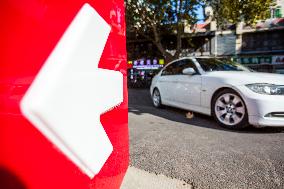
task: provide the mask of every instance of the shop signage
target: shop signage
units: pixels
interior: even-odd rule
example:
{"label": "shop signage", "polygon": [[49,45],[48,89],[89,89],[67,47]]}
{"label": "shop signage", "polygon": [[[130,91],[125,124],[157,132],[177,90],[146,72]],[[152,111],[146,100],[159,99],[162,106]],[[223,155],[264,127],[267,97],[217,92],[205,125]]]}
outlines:
{"label": "shop signage", "polygon": [[272,64],[284,64],[284,55],[280,55],[282,56],[273,56],[272,59]]}
{"label": "shop signage", "polygon": [[272,57],[270,56],[258,56],[256,57],[245,57],[237,58],[237,61],[243,64],[271,64],[272,62]]}
{"label": "shop signage", "polygon": [[159,69],[163,67],[164,65],[164,59],[138,59],[140,60],[128,61],[128,68],[144,69],[148,70],[155,69],[153,70],[158,69]]}

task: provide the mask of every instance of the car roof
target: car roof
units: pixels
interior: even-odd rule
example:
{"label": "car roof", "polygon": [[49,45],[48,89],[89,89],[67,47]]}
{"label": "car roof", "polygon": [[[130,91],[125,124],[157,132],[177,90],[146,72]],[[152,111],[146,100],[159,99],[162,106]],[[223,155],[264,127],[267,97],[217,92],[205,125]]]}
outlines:
{"label": "car roof", "polygon": [[168,63],[167,65],[168,65],[177,61],[187,59],[191,59],[193,60],[196,59],[194,60],[199,59],[214,59],[223,58],[227,58],[225,57],[220,57],[216,56],[218,57],[206,56],[185,56],[187,57],[182,57],[174,60]]}
{"label": "car roof", "polygon": [[210,59],[211,58],[215,59],[218,58],[216,59],[221,58],[227,58],[225,57],[220,57],[216,56],[218,57],[208,56],[184,56],[186,57],[182,57],[174,60],[172,62],[179,60],[186,59],[198,59],[196,58],[201,59]]}
{"label": "car roof", "polygon": [[223,57],[219,57],[205,56],[188,56],[180,58],[179,58],[168,63],[162,70],[163,70],[170,65],[178,61],[188,59],[194,60],[193,61],[197,68],[200,73],[202,74],[204,71],[200,66],[199,62],[195,59],[208,59],[213,58],[213,59],[217,58],[221,58]]}

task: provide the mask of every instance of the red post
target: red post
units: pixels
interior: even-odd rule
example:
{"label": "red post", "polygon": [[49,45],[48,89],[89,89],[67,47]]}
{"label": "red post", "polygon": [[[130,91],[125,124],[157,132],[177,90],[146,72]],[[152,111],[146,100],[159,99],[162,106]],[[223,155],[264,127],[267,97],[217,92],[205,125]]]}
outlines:
{"label": "red post", "polygon": [[[128,136],[128,121],[127,114],[128,110],[127,81],[126,45],[124,9],[124,0],[92,0],[87,2],[80,0],[65,1],[43,0],[5,0],[0,2],[0,39],[1,43],[0,58],[0,188],[5,188],[10,183],[14,183],[14,188],[39,189],[63,188],[86,189],[119,189],[128,166],[129,151]],[[100,115],[100,121],[113,147],[112,152],[98,174],[91,178],[83,171],[51,140],[24,116],[20,108],[20,102],[35,79],[44,64],[79,11],[85,3],[87,3],[104,19],[111,29],[98,65],[99,68],[117,71],[123,74],[123,100],[120,105]]]}

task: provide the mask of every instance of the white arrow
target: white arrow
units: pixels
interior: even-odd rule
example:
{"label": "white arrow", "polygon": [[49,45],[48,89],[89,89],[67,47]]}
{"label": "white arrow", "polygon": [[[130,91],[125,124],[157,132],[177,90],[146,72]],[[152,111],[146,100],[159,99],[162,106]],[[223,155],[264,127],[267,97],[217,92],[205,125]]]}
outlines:
{"label": "white arrow", "polygon": [[98,64],[110,31],[110,27],[89,4],[85,4],[76,16],[46,61],[30,87],[21,102],[21,108],[23,115],[53,143],[74,163],[85,173],[91,178],[99,172],[113,150],[113,147],[103,127],[100,122],[100,115],[105,112],[118,105],[123,101],[123,75],[117,71],[107,70],[98,68]]}

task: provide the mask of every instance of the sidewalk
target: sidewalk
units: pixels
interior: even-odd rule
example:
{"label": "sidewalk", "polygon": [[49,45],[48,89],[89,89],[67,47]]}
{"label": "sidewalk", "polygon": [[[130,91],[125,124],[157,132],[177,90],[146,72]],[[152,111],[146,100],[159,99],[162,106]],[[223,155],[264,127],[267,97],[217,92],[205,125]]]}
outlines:
{"label": "sidewalk", "polygon": [[134,167],[129,167],[122,184],[121,189],[172,189],[193,189],[193,187],[183,181],[182,181],[175,179],[169,178],[163,175],[155,175],[157,174],[147,172],[143,170],[138,169]]}

